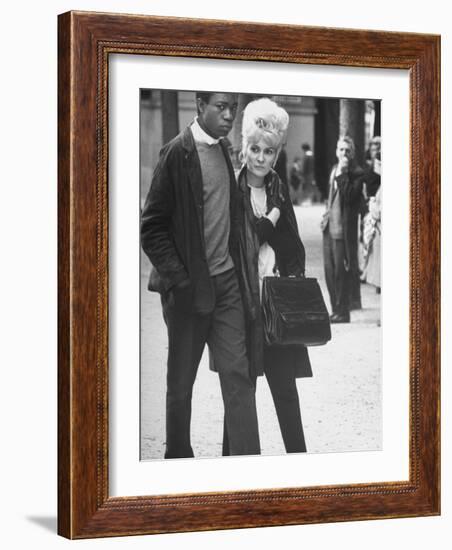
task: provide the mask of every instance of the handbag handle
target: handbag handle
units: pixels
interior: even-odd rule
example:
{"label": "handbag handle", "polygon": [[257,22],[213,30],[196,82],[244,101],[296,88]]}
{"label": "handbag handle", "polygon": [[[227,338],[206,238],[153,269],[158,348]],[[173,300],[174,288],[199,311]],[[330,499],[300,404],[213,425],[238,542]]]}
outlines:
{"label": "handbag handle", "polygon": [[[281,276],[280,273],[277,263],[275,263],[275,265],[273,269],[273,272],[274,276],[279,277]],[[305,279],[306,277],[305,271],[304,271],[299,275],[288,275],[289,278],[298,278]]]}

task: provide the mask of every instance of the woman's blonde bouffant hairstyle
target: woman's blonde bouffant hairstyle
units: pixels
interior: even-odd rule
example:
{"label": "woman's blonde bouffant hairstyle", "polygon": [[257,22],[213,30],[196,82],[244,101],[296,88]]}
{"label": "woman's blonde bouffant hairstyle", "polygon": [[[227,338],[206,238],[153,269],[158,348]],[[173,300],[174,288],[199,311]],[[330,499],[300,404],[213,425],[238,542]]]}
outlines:
{"label": "woman's blonde bouffant hairstyle", "polygon": [[247,147],[250,142],[258,142],[261,138],[270,146],[274,147],[279,151],[282,146],[286,135],[289,122],[289,116],[285,110],[268,98],[262,98],[251,102],[247,105],[243,113],[242,130],[242,156],[245,155]]}

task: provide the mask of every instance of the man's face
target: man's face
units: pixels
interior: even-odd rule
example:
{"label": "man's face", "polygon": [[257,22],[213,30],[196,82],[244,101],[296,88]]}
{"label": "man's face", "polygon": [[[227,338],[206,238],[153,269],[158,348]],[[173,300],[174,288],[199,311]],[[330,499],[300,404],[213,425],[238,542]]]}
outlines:
{"label": "man's face", "polygon": [[214,138],[226,137],[232,128],[232,124],[236,114],[237,108],[237,94],[227,93],[215,93],[210,96],[209,102],[207,103],[200,99],[198,101],[199,112],[198,121],[201,127],[207,133]]}
{"label": "man's face", "polygon": [[337,145],[337,147],[336,154],[339,161],[344,161],[346,158],[348,162],[349,161],[353,158],[353,150],[349,143],[345,141],[339,141]]}

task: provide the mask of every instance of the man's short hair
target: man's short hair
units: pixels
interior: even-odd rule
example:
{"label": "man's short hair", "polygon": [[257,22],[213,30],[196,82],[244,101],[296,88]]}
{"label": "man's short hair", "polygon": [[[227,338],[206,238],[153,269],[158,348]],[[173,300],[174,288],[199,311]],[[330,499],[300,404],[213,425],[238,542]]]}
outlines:
{"label": "man's short hair", "polygon": [[198,101],[200,99],[205,103],[209,102],[211,96],[217,92],[207,91],[196,91],[196,104],[198,116],[200,114],[199,110]]}
{"label": "man's short hair", "polygon": [[207,91],[197,91],[196,94],[196,100],[201,99],[203,102],[208,103],[210,99],[211,96],[217,92]]}

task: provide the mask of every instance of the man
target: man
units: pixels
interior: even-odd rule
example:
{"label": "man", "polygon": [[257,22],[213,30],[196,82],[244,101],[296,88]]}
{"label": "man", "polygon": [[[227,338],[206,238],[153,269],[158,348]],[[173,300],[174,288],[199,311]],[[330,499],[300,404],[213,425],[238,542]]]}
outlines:
{"label": "man", "polygon": [[358,273],[357,239],[358,235],[358,214],[362,192],[362,170],[353,163],[355,149],[353,140],[346,136],[340,138],[337,143],[336,155],[339,162],[333,167],[330,175],[327,208],[322,220],[324,265],[327,286],[330,296],[332,310],[331,323],[350,323],[350,297],[352,280]]}
{"label": "man", "polygon": [[191,403],[192,391],[199,363],[206,343],[209,347],[215,367],[219,374],[232,455],[260,454],[254,387],[249,376],[248,362],[246,357],[244,315],[235,269],[237,263],[236,184],[233,170],[226,146],[221,140],[230,132],[237,108],[237,95],[229,93],[196,92],[198,115],[194,122],[162,149],[142,215],[141,239],[143,248],[153,265],[148,289],[160,291],[164,318],[168,332],[167,392],[166,409],[166,458],[194,457],[190,437]]}

